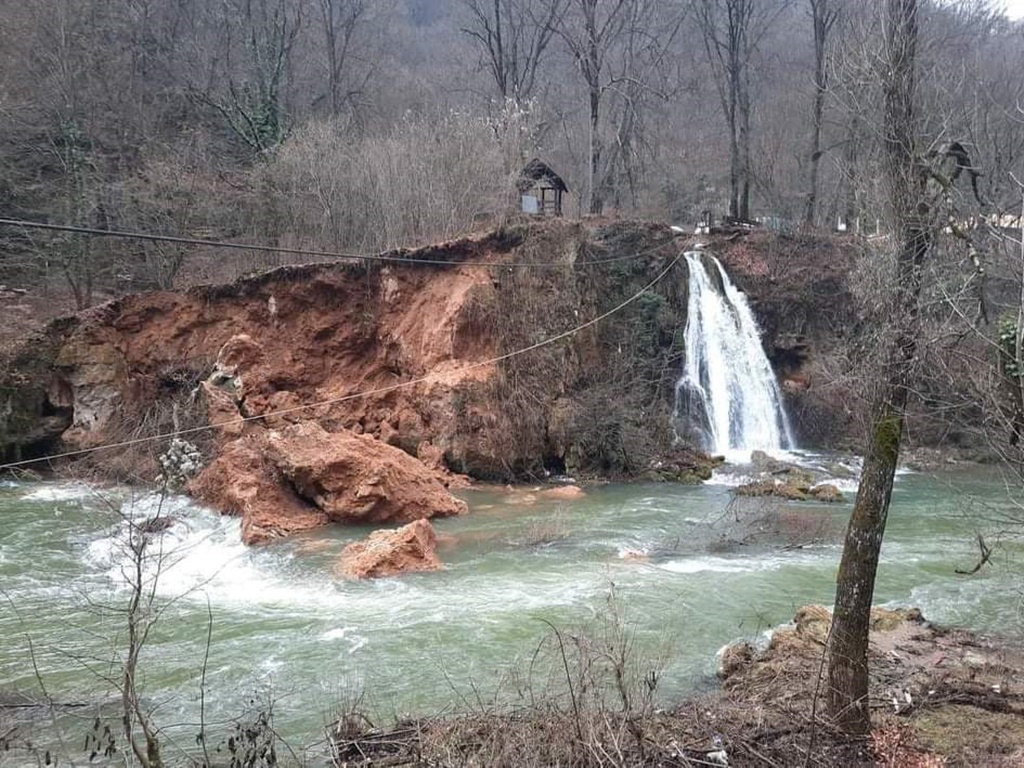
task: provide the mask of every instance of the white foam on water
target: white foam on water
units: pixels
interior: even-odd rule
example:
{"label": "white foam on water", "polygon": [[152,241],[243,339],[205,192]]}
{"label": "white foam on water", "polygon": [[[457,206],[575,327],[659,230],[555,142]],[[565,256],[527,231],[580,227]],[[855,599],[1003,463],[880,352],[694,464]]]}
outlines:
{"label": "white foam on water", "polygon": [[749,562],[734,561],[723,558],[701,557],[694,557],[681,560],[668,561],[654,564],[659,568],[675,573],[684,574],[692,574],[704,572],[735,573],[749,572],[756,570],[764,570]]}
{"label": "white foam on water", "polygon": [[96,491],[94,487],[84,483],[74,482],[72,483],[63,483],[47,484],[42,487],[38,487],[21,496],[22,501],[36,502],[77,500],[93,496]]}
{"label": "white foam on water", "polygon": [[840,491],[846,494],[855,495],[859,489],[859,481],[851,479],[828,478],[821,483],[835,486]]}
{"label": "white foam on water", "polygon": [[638,557],[647,557],[651,550],[646,546],[620,546],[617,551],[617,557],[620,559],[630,559]]}
{"label": "white foam on water", "polygon": [[239,519],[221,516],[192,504],[188,498],[172,496],[161,500],[158,495],[152,494],[134,500],[121,508],[124,518],[107,535],[89,542],[84,551],[83,558],[88,566],[105,571],[113,584],[118,587],[126,586],[122,570],[130,561],[131,554],[127,547],[129,526],[160,514],[176,520],[161,536],[155,536],[149,554],[153,568],[159,563],[158,593],[167,597],[187,594],[205,586],[216,586],[218,595],[223,587],[228,595],[233,590],[242,593],[253,590],[259,575],[248,566],[250,551],[241,541]]}
{"label": "white foam on water", "polygon": [[[500,577],[469,571],[458,576],[459,601],[451,599],[452,582],[443,574],[413,574],[404,578],[355,582],[337,580],[330,570],[297,559],[287,547],[249,548],[240,541],[240,519],[222,516],[195,505],[182,496],[165,501],[161,512],[178,520],[157,538],[163,559],[156,591],[160,596],[205,602],[208,597],[217,608],[246,612],[279,609],[288,615],[344,615],[361,625],[370,620],[397,628],[426,623],[444,624],[453,617],[473,612],[484,614],[516,613],[559,605],[572,605],[591,596],[600,577],[566,579],[562,572],[538,573],[525,582],[518,573]],[[104,572],[115,589],[127,586],[122,570],[131,560],[124,543],[128,524],[123,522],[112,531],[84,546],[82,558],[94,571]],[[133,511],[136,520],[146,518],[146,512],[155,512],[157,499],[135,500]],[[352,638],[353,651],[366,643],[364,638]],[[340,631],[329,639],[342,639]]]}
{"label": "white foam on water", "polygon": [[337,640],[344,639],[346,635],[350,630],[349,626],[348,627],[334,628],[326,631],[320,635],[320,639],[329,641],[332,640]]}
{"label": "white foam on water", "polygon": [[749,483],[757,479],[754,475],[737,472],[714,470],[710,479],[705,481],[705,485],[710,485],[726,487],[738,487]]}
{"label": "white foam on water", "polygon": [[284,664],[286,663],[275,655],[271,655],[266,657],[259,662],[258,667],[263,676],[268,676],[272,675],[286,665]]}
{"label": "white foam on water", "polygon": [[749,573],[771,571],[789,567],[816,567],[833,555],[831,546],[814,549],[804,549],[797,552],[787,552],[783,555],[768,553],[758,556],[743,557],[697,556],[680,558],[651,563],[660,569],[679,574],[694,574],[707,572],[716,573]]}
{"label": "white foam on water", "polygon": [[346,626],[347,627],[334,628],[327,630],[320,635],[320,639],[327,642],[334,641],[344,641],[349,644],[348,653],[351,655],[365,646],[368,642],[366,637],[356,634],[352,634],[354,628]]}

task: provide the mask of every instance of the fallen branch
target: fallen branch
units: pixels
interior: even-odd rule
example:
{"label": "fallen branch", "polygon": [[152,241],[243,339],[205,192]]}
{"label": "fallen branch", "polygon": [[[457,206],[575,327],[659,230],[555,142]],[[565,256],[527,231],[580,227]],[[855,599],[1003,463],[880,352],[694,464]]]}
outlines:
{"label": "fallen branch", "polygon": [[986,545],[980,532],[977,537],[980,553],[980,559],[971,570],[954,569],[954,573],[961,575],[971,575],[979,571],[989,560],[992,553],[992,549]]}

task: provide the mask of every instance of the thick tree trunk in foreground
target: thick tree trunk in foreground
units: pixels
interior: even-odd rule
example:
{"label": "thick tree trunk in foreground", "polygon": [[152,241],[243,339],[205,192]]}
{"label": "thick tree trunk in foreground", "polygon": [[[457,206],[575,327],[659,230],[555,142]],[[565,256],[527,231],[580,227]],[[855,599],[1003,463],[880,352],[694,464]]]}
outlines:
{"label": "thick tree trunk in foreground", "polygon": [[833,627],[829,643],[829,712],[847,733],[862,735],[870,731],[867,654],[870,613],[876,573],[900,446],[910,377],[916,351],[921,268],[931,244],[932,224],[925,188],[926,176],[917,159],[914,147],[914,63],[917,32],[917,0],[886,0],[885,51],[881,77],[885,101],[884,131],[886,159],[886,180],[890,190],[897,251],[892,321],[881,343],[886,344],[885,369],[880,372],[872,415],[871,433],[855,506],[848,526],[838,575]]}

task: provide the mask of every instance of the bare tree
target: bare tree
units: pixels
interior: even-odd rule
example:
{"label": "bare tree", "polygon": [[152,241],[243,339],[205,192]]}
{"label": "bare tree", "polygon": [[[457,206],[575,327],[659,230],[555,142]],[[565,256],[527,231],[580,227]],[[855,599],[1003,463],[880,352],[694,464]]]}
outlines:
{"label": "bare tree", "polygon": [[701,30],[707,59],[711,67],[729,132],[730,180],[729,215],[743,219],[749,218],[749,209],[751,182],[751,115],[750,64],[759,42],[777,9],[774,4],[747,0],[699,0],[696,6],[696,17]]}
{"label": "bare tree", "polygon": [[572,11],[560,31],[586,84],[589,122],[587,172],[587,208],[592,215],[602,212],[604,201],[595,186],[599,173],[603,151],[600,128],[602,99],[604,93],[603,80],[610,44],[622,32],[628,17],[628,3],[624,0],[611,0],[607,3],[600,0],[572,0]]}
{"label": "bare tree", "polygon": [[482,62],[493,79],[499,95],[504,100],[512,99],[518,104],[531,97],[536,86],[538,74],[546,52],[560,25],[568,0],[462,0],[468,12],[468,20],[461,30],[474,41],[481,54]]}
{"label": "bare tree", "polygon": [[365,86],[365,78],[359,83],[346,90],[345,86],[347,74],[352,62],[357,34],[367,12],[367,0],[318,0],[327,61],[328,93],[331,113],[337,115],[348,101],[359,94]]}
{"label": "bare tree", "polygon": [[148,574],[147,569],[154,557],[151,551],[153,529],[165,523],[158,510],[157,516],[141,524],[129,515],[126,547],[130,555],[129,563],[123,567],[122,572],[130,589],[130,596],[125,612],[128,633],[126,641],[127,651],[123,662],[121,688],[124,737],[142,768],[161,768],[163,761],[160,741],[150,715],[143,706],[138,678],[140,670],[140,656],[158,616],[155,606],[157,576]]}
{"label": "bare tree", "polygon": [[[301,7],[287,0],[226,0],[221,7],[219,17],[211,23],[220,25],[219,45],[223,51],[223,60],[219,64],[226,71],[212,77],[210,87],[194,91],[200,101],[214,108],[222,117],[231,130],[253,153],[260,154],[272,150],[282,142],[288,131],[282,90],[290,65],[290,59],[301,24]],[[217,86],[221,80],[226,82],[226,92]]]}
{"label": "bare tree", "polygon": [[886,163],[885,168],[897,252],[892,304],[882,371],[873,400],[869,440],[856,501],[848,526],[837,581],[834,619],[828,649],[829,711],[840,726],[849,733],[866,734],[870,729],[867,652],[870,612],[876,573],[900,448],[906,408],[917,347],[922,266],[932,246],[934,231],[932,203],[926,188],[929,177],[916,147],[915,63],[918,35],[918,8],[916,0],[887,0],[879,78],[884,97],[883,138]]}
{"label": "bare tree", "polygon": [[[62,204],[59,209],[64,219],[79,226],[88,226],[94,223],[97,215],[95,189],[96,170],[90,154],[89,142],[77,120],[70,119],[61,121],[51,144],[53,154],[57,157],[63,178]],[[62,273],[74,297],[77,310],[92,306],[100,266],[97,262],[91,239],[79,234],[69,233],[60,236],[47,247],[57,245],[55,249]]]}
{"label": "bare tree", "polygon": [[821,144],[821,133],[825,98],[828,87],[828,74],[826,53],[829,35],[839,16],[839,8],[834,5],[830,5],[829,0],[809,0],[814,37],[814,89],[811,112],[812,125],[808,177],[808,189],[804,220],[806,225],[813,226],[816,216],[820,159],[822,155]]}
{"label": "bare tree", "polygon": [[[660,5],[652,0],[572,0],[559,31],[583,78],[587,101],[587,210],[593,214],[601,213],[620,173],[628,179],[633,170],[631,164],[639,137],[644,99],[656,91],[665,97],[668,92],[656,88],[655,81],[681,23],[681,14],[670,6]],[[617,113],[610,116],[608,107],[609,95],[618,105]],[[603,127],[610,117],[613,126],[607,132]]]}

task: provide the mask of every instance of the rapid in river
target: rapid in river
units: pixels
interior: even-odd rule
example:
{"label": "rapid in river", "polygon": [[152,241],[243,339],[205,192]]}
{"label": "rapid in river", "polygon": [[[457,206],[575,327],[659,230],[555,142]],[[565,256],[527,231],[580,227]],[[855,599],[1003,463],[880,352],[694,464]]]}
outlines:
{"label": "rapid in river", "polygon": [[[660,695],[669,700],[712,683],[718,649],[735,639],[759,637],[809,602],[831,603],[842,529],[849,512],[853,481],[846,481],[847,504],[825,505],[732,498],[736,477],[720,476],[705,486],[609,485],[588,488],[586,497],[565,505],[499,489],[464,491],[471,514],[435,521],[445,571],[352,583],[333,575],[340,548],[368,530],[335,526],[266,547],[248,548],[239,543],[239,519],[219,516],[177,496],[164,502],[177,521],[161,539],[165,560],[158,584],[158,604],[164,609],[142,656],[144,696],[183,741],[194,737],[199,716],[199,687],[208,629],[212,633],[206,672],[205,717],[211,724],[231,721],[254,695],[273,697],[277,731],[296,748],[319,741],[324,724],[353,696],[381,717],[466,710],[480,697],[492,697],[508,669],[528,658],[551,625],[569,629],[603,620],[613,590],[641,653],[662,655],[667,660]],[[50,696],[61,702],[96,702],[116,696],[105,679],[124,634],[124,617],[102,606],[125,604],[122,511],[151,515],[157,498],[118,487],[101,489],[69,483],[7,483],[0,486],[0,694],[39,695],[33,660]],[[1007,505],[1007,489],[978,467],[935,475],[903,474],[897,482],[879,575],[876,602],[918,606],[931,621],[1013,632],[1019,628],[1019,583],[1005,548],[973,577],[953,573],[977,561],[975,538]]]}

